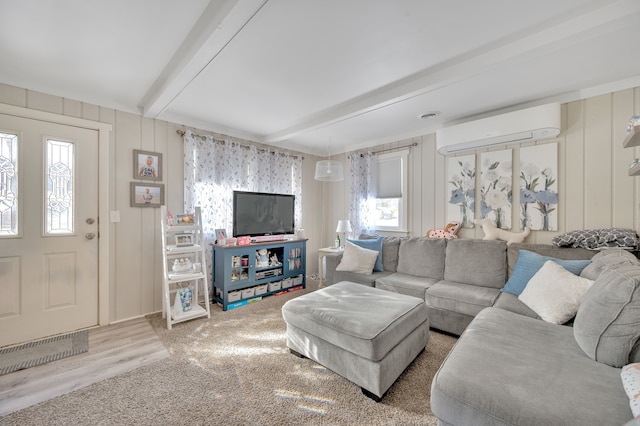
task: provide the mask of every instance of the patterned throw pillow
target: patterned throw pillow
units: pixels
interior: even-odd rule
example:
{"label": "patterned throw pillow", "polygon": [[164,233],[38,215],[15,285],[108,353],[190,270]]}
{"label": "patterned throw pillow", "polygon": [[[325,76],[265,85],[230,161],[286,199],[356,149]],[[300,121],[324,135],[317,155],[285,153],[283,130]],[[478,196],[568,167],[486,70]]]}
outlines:
{"label": "patterned throw pillow", "polygon": [[630,401],[630,407],[635,418],[640,418],[640,363],[635,363],[624,366],[621,371],[622,384]]}

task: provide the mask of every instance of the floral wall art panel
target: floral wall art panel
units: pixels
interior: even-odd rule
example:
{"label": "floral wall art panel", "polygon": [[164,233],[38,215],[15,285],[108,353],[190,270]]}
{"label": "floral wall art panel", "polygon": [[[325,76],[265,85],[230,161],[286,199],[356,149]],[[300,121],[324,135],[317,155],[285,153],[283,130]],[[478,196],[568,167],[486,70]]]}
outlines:
{"label": "floral wall art panel", "polygon": [[451,157],[448,161],[448,186],[449,192],[448,209],[448,213],[447,217],[449,222],[455,221],[460,223],[462,227],[470,228],[474,228],[475,194],[475,178],[476,174],[475,163],[475,154],[463,156]]}
{"label": "floral wall art panel", "polygon": [[512,225],[512,149],[506,149],[498,151],[486,152],[481,154],[480,194],[481,200],[481,218],[488,218],[492,220],[498,228],[507,229],[511,229]]}
{"label": "floral wall art panel", "polygon": [[557,231],[557,218],[558,196],[557,173],[558,169],[557,160],[557,143],[551,143],[520,148],[520,229],[528,227],[532,230]]}

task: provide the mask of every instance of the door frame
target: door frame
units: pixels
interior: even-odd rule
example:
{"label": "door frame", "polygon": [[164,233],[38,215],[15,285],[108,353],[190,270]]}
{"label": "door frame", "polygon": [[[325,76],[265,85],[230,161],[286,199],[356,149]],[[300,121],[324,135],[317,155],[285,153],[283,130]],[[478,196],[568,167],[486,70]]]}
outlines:
{"label": "door frame", "polygon": [[94,130],[98,132],[98,237],[98,326],[110,324],[110,309],[109,272],[110,268],[109,247],[110,234],[109,195],[110,149],[110,139],[112,128],[111,124],[98,122],[86,119],[63,115],[0,103],[0,113],[13,116]]}

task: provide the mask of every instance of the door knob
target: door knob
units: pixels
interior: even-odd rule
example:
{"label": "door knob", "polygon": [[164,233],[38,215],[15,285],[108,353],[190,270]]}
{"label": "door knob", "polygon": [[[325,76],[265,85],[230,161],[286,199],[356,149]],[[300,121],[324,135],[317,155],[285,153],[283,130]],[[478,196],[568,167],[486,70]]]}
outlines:
{"label": "door knob", "polygon": [[86,233],[85,236],[86,239],[91,240],[95,238],[96,236],[96,234],[94,233]]}
{"label": "door knob", "polygon": [[95,219],[93,218],[87,218],[85,222],[87,223],[85,224],[93,225],[91,224],[95,223]]}

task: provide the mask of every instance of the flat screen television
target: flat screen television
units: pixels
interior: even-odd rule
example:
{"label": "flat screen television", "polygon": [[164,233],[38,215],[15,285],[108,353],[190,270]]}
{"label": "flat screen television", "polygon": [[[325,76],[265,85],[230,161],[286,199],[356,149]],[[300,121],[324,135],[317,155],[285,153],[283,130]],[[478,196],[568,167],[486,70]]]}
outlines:
{"label": "flat screen television", "polygon": [[295,195],[239,191],[233,191],[233,237],[246,236],[256,236],[294,234],[294,219]]}

